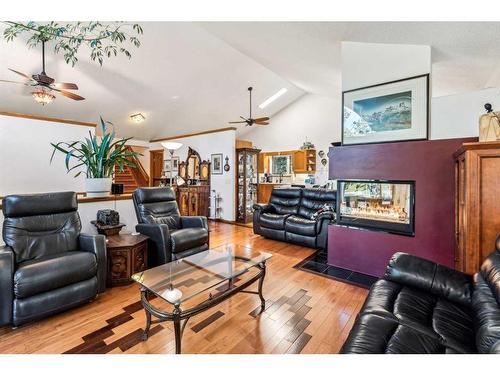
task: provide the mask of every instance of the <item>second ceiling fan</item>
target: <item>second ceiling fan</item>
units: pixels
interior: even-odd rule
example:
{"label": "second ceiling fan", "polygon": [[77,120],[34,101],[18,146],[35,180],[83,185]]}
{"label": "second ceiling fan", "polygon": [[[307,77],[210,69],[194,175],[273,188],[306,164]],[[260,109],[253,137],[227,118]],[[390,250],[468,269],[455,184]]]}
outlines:
{"label": "second ceiling fan", "polygon": [[248,126],[252,126],[253,124],[260,125],[268,125],[269,123],[269,117],[252,118],[252,92],[253,88],[249,87],[248,89],[249,93],[250,106],[249,107],[249,117],[247,118],[240,116],[240,118],[244,120],[242,121],[238,121],[228,122],[231,124],[236,124],[245,123],[247,127]]}

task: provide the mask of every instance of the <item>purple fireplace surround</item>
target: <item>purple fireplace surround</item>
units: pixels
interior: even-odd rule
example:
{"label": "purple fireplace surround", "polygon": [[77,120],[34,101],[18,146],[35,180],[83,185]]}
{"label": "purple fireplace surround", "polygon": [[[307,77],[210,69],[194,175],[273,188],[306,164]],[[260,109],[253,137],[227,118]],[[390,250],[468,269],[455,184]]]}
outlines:
{"label": "purple fireplace surround", "polygon": [[387,262],[394,253],[400,251],[423,257],[450,267],[454,267],[454,213],[455,177],[453,153],[465,142],[477,141],[477,137],[441,140],[404,142],[334,147],[329,150],[329,179],[336,179],[411,180],[415,181],[415,236],[411,237],[384,232],[330,224],[328,234],[328,264],[379,277],[383,275]]}

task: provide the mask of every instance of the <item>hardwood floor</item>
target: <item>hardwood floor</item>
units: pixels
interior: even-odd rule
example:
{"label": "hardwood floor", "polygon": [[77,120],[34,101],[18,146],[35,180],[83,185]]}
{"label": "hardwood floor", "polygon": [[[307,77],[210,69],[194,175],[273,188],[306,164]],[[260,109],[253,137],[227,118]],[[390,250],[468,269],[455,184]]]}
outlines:
{"label": "hardwood floor", "polygon": [[[267,301],[266,311],[260,315],[256,314],[261,303],[256,295],[240,293],[209,310],[190,319],[183,336],[182,353],[337,353],[342,345],[367,294],[367,290],[292,268],[299,262],[313,253],[311,249],[265,239],[254,234],[250,228],[222,223],[211,223],[210,246],[214,247],[229,243],[238,243],[272,253],[264,285],[264,295]],[[172,322],[167,322],[154,326],[146,343],[139,340],[145,323],[145,316],[139,301],[139,287],[134,284],[128,286],[112,288],[89,304],[32,324],[13,329],[7,327],[0,329],[0,353],[174,353],[174,339]]]}

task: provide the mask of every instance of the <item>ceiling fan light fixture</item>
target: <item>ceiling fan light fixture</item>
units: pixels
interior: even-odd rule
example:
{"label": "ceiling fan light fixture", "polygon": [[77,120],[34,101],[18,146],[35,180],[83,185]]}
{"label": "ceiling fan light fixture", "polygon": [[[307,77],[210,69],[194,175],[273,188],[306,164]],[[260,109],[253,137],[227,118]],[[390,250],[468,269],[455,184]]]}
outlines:
{"label": "ceiling fan light fixture", "polygon": [[35,89],[31,94],[35,101],[43,105],[43,106],[52,102],[55,98],[55,97],[51,92],[51,90],[40,86]]}
{"label": "ceiling fan light fixture", "polygon": [[146,117],[141,113],[138,113],[131,115],[130,118],[133,122],[137,123],[141,123],[141,122],[145,121]]}
{"label": "ceiling fan light fixture", "polygon": [[263,109],[283,95],[288,91],[286,88],[281,88],[279,91],[267,99],[262,103],[258,106],[261,109]]}

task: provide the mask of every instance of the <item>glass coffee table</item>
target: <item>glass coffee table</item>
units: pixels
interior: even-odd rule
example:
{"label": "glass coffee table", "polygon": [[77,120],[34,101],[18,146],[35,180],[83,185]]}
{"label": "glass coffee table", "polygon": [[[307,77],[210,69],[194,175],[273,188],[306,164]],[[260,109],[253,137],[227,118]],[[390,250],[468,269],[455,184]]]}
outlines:
{"label": "glass coffee table", "polygon": [[[146,315],[146,325],[142,339],[147,341],[151,325],[167,321],[172,321],[174,325],[175,343],[175,354],[181,353],[181,341],[183,333],[189,318],[211,308],[239,292],[257,294],[261,303],[261,313],[265,308],[265,300],[262,293],[262,289],[266,271],[266,262],[273,255],[239,245],[225,245],[205,251],[132,275],[132,279],[141,284],[141,299]],[[153,294],[166,303],[167,308],[160,308],[152,305],[150,298]],[[247,288],[258,281],[257,291],[246,290]]]}

